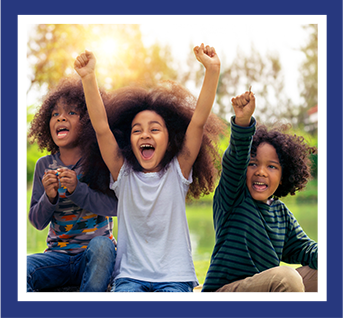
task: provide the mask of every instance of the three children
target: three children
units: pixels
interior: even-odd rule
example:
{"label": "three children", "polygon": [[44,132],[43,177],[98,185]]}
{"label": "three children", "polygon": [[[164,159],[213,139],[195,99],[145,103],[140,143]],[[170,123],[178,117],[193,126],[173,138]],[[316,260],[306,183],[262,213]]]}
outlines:
{"label": "three children", "polygon": [[[28,256],[28,291],[71,284],[81,284],[81,291],[105,291],[114,267],[113,292],[191,292],[198,283],[193,265],[188,227],[185,212],[185,198],[210,193],[216,184],[217,171],[214,162],[219,156],[216,146],[219,134],[223,132],[223,123],[210,112],[214,101],[220,70],[220,61],[214,49],[203,45],[194,49],[195,56],[204,66],[206,71],[201,92],[197,101],[185,89],[173,82],[167,82],[152,90],[129,87],[114,92],[110,99],[98,89],[95,74],[96,59],[89,50],[77,57],[73,66],[82,79],[83,91],[80,83],[63,85],[48,97],[33,121],[30,134],[37,140],[39,145],[53,153],[37,162],[29,217],[33,225],[40,230],[50,224],[46,253]],[[317,291],[317,244],[306,235],[293,215],[278,198],[304,188],[310,176],[308,154],[314,151],[300,137],[289,135],[277,129],[269,130],[263,126],[257,126],[253,114],[255,107],[255,97],[251,91],[231,99],[236,114],[231,121],[231,140],[222,160],[222,174],[214,195],[213,212],[216,241],[210,265],[202,291],[237,292]],[[86,123],[88,118],[85,101],[100,150],[94,146],[96,139],[87,138],[89,147],[83,147],[81,132],[92,136],[92,129]],[[118,235],[117,258],[112,233],[112,219],[104,216],[115,216],[118,212]],[[111,176],[97,179],[93,169],[95,159],[100,162],[99,171]],[[299,269],[279,265],[280,261],[304,265]],[[106,181],[114,192],[119,201],[105,190]],[[69,270],[70,264],[75,264],[77,275],[73,276]],[[85,183],[78,180],[83,175]],[[94,271],[95,264],[101,268]]]}

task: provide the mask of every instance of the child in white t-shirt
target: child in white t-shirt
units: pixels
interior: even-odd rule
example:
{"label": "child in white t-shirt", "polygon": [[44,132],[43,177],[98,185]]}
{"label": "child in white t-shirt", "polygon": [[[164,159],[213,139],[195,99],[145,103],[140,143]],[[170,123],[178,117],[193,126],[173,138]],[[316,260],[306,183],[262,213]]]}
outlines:
{"label": "child in white t-shirt", "polygon": [[140,88],[129,87],[116,91],[107,108],[107,113],[99,93],[95,73],[96,60],[92,52],[87,51],[78,56],[74,64],[75,69],[82,79],[89,115],[96,134],[102,156],[111,173],[111,186],[118,198],[118,242],[114,284],[112,290],[116,292],[149,291],[191,292],[198,283],[193,265],[188,227],[185,212],[185,199],[187,195],[196,198],[213,190],[218,172],[213,161],[219,159],[216,144],[224,125],[217,117],[210,113],[215,97],[220,71],[220,62],[214,48],[202,45],[193,49],[196,57],[206,68],[203,86],[197,102],[189,92],[174,82],[169,82],[150,91]]}

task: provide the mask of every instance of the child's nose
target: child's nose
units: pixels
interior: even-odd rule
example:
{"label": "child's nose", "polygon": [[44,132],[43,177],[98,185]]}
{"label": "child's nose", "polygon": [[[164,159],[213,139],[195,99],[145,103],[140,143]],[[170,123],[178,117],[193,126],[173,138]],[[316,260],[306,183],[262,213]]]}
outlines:
{"label": "child's nose", "polygon": [[150,138],[150,136],[149,132],[145,132],[145,131],[141,134],[141,138],[143,139]]}
{"label": "child's nose", "polygon": [[265,167],[261,166],[256,170],[256,175],[259,176],[261,176],[266,177],[267,175],[267,171]]}
{"label": "child's nose", "polygon": [[57,121],[61,122],[62,121],[66,121],[66,115],[63,113],[62,113],[58,116]]}

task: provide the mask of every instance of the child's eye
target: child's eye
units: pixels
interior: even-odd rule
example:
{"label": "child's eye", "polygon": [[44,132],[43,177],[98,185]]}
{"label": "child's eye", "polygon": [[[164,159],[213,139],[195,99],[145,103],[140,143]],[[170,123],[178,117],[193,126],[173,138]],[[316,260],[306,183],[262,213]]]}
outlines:
{"label": "child's eye", "polygon": [[250,166],[256,166],[256,163],[251,162],[247,165]]}
{"label": "child's eye", "polygon": [[74,111],[70,111],[69,114],[72,115],[76,115],[78,114]]}
{"label": "child's eye", "polygon": [[154,132],[158,132],[160,130],[158,128],[154,128],[150,131]]}
{"label": "child's eye", "polygon": [[52,113],[51,117],[55,117],[59,115],[57,112],[53,112],[55,113]]}
{"label": "child's eye", "polygon": [[268,166],[272,169],[277,169],[277,167],[273,165]]}

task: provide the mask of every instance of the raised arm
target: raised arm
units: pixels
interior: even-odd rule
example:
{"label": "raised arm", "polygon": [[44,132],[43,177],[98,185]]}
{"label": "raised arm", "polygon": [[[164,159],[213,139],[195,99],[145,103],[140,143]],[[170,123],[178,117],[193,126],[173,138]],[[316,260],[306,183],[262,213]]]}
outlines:
{"label": "raised arm", "polygon": [[74,63],[75,71],[81,76],[88,111],[94,129],[96,133],[98,144],[104,161],[109,169],[114,180],[117,180],[121,166],[123,165],[123,158],[121,154],[116,140],[109,126],[106,111],[99,91],[95,74],[95,70],[96,60],[94,54],[87,50],[77,57]]}
{"label": "raised arm", "polygon": [[251,119],[255,109],[255,96],[250,90],[242,94],[231,99],[232,105],[234,109],[235,115],[235,124],[242,127],[246,127],[250,125]]}
{"label": "raised arm", "polygon": [[230,143],[224,154],[222,162],[222,170],[220,180],[215,192],[214,199],[214,224],[216,231],[220,231],[221,227],[225,225],[226,218],[223,217],[223,213],[227,214],[231,213],[233,207],[243,199],[243,190],[246,183],[246,171],[250,158],[250,152],[252,140],[256,127],[256,120],[252,117],[255,107],[255,99],[254,95],[250,91],[231,99],[234,110],[235,116],[231,118],[231,132]]}
{"label": "raised arm", "polygon": [[194,53],[198,61],[203,64],[206,70],[202,87],[193,116],[186,131],[185,142],[186,151],[183,152],[177,157],[184,177],[188,178],[192,167],[198,155],[202,142],[204,126],[211,111],[215,97],[220,73],[220,61],[216,53],[214,48],[202,45],[194,48]]}

